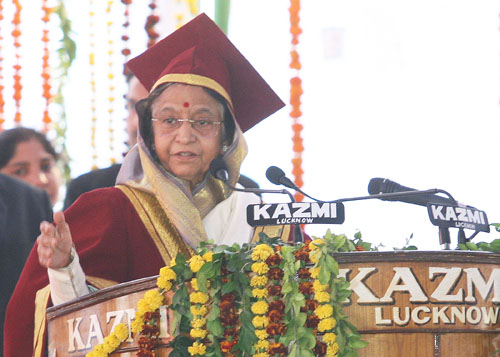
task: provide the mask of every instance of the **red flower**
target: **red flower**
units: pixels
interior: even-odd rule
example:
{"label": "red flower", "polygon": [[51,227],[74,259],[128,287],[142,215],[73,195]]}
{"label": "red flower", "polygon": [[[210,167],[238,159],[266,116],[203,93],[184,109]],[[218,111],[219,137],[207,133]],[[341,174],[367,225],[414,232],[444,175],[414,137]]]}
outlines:
{"label": "red flower", "polygon": [[312,295],[313,293],[313,286],[312,282],[301,282],[299,286],[299,290],[302,294],[307,295]]}
{"label": "red flower", "polygon": [[275,301],[273,301],[269,303],[269,309],[272,310],[276,310],[280,312],[284,312],[285,308],[285,305],[283,301],[279,300]]}
{"label": "red flower", "polygon": [[308,315],[307,318],[306,323],[306,327],[315,329],[319,323],[320,319],[315,315]]}
{"label": "red flower", "polygon": [[316,344],[313,350],[316,356],[320,356],[321,357],[325,355],[327,350],[327,344],[322,342],[318,340],[317,339]]}
{"label": "red flower", "polygon": [[307,263],[309,260],[309,250],[307,246],[304,246],[294,253],[296,259],[299,260],[303,261]]}
{"label": "red flower", "polygon": [[310,299],[306,299],[305,306],[302,308],[301,309],[302,312],[314,311],[318,306],[319,305],[317,301],[315,300]]}
{"label": "red flower", "polygon": [[227,353],[231,352],[234,346],[237,342],[237,340],[235,340],[231,342],[227,341],[222,341],[220,344],[221,350],[223,353]]}
{"label": "red flower", "polygon": [[282,289],[281,285],[272,285],[268,287],[268,295],[271,296],[280,296],[281,294],[281,289]]}
{"label": "red flower", "polygon": [[300,268],[298,272],[298,277],[301,279],[306,279],[310,278],[311,275],[309,269],[307,268]]}
{"label": "red flower", "polygon": [[283,343],[279,342],[277,343],[273,343],[269,346],[268,351],[269,355],[274,356],[277,354],[278,354],[281,356],[285,356],[287,352],[287,348],[285,347]]}
{"label": "red flower", "polygon": [[266,331],[267,333],[272,336],[277,335],[282,335],[285,333],[286,329],[286,325],[283,323],[271,323],[267,326]]}
{"label": "red flower", "polygon": [[272,280],[281,280],[284,274],[283,270],[279,268],[271,268],[267,273],[268,278]]}
{"label": "red flower", "polygon": [[272,322],[277,322],[281,320],[283,318],[284,314],[281,312],[277,310],[271,310],[268,314],[269,320]]}
{"label": "red flower", "polygon": [[277,254],[273,254],[267,258],[265,262],[270,266],[278,265],[280,264],[282,260],[281,256]]}
{"label": "red flower", "polygon": [[231,293],[230,293],[222,295],[221,300],[224,301],[228,301],[233,302],[235,299],[235,293],[233,292]]}
{"label": "red flower", "polygon": [[237,335],[239,331],[235,328],[234,327],[232,328],[226,328],[223,333],[223,334],[225,338],[233,336],[237,336]]}

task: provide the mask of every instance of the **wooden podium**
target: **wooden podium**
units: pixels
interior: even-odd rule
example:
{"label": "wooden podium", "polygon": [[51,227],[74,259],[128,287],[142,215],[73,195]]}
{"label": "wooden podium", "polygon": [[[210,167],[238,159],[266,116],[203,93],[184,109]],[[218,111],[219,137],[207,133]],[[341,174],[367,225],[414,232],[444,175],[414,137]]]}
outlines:
{"label": "wooden podium", "polygon": [[[494,352],[500,349],[500,253],[458,251],[402,251],[398,252],[361,252],[339,253],[334,256],[340,267],[340,274],[350,281],[353,293],[344,306],[345,311],[369,345],[359,351],[360,356],[410,357],[500,356]],[[137,302],[147,290],[155,287],[156,277],[151,277],[115,286],[76,300],[47,310],[49,334],[49,356],[83,356],[110,333],[115,323],[128,322],[134,317],[134,310]],[[163,308],[161,323],[161,344],[157,356],[167,356],[169,352],[165,346],[169,339],[167,310]],[[131,336],[114,355],[135,356],[138,344]]]}

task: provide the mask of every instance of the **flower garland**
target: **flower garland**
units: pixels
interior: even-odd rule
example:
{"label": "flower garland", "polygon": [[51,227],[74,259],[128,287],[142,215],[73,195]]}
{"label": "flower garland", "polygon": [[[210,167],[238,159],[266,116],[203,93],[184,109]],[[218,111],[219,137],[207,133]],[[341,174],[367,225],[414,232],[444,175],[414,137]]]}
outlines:
{"label": "flower garland", "polygon": [[207,336],[208,332],[206,328],[207,321],[206,316],[208,312],[207,304],[210,298],[208,294],[200,290],[196,276],[196,275],[202,268],[206,262],[211,262],[213,259],[213,253],[209,252],[202,256],[198,255],[193,256],[188,262],[189,266],[195,277],[191,281],[191,286],[194,291],[189,296],[189,300],[191,304],[190,311],[192,315],[190,335],[194,340],[191,346],[188,347],[188,351],[191,356],[205,355],[207,348],[203,341]]}
{"label": "flower garland", "polygon": [[21,13],[22,7],[19,0],[12,0],[15,7],[15,11],[14,16],[12,23],[14,26],[12,33],[11,33],[14,39],[15,55],[15,62],[13,66],[14,72],[13,79],[14,77],[14,91],[13,98],[15,102],[16,111],[15,114],[14,121],[16,125],[20,125],[21,121],[20,102],[21,102],[22,92],[21,76],[20,74],[21,70],[20,59],[20,50],[21,44],[20,40],[21,32],[20,28],[21,20]]}
{"label": "flower garland", "polygon": [[[3,129],[3,124],[5,123],[4,112],[4,107],[5,103],[3,95],[4,88],[3,81],[4,77],[3,76],[3,60],[2,53],[3,37],[1,33],[1,25],[0,28],[0,131],[4,130]],[[1,22],[4,18],[3,13],[3,8],[2,1],[0,0],[0,20]]]}
{"label": "flower garland", "polygon": [[124,323],[120,323],[114,328],[110,335],[109,335],[104,339],[103,343],[95,346],[92,351],[86,354],[86,357],[107,357],[111,353],[117,349],[121,343],[127,339],[129,335],[129,331],[127,325]]}
{"label": "flower garland", "polygon": [[89,36],[90,40],[89,45],[89,55],[90,81],[91,91],[90,96],[91,106],[91,138],[92,164],[92,169],[98,169],[97,162],[98,154],[97,156],[96,135],[97,116],[96,97],[95,65],[95,17],[94,0],[89,0]]}
{"label": "flower garland", "polygon": [[266,357],[270,356],[267,352],[269,348],[270,344],[267,340],[269,336],[267,329],[269,322],[269,318],[267,314],[269,306],[267,302],[267,290],[264,288],[268,282],[267,274],[270,269],[266,261],[273,253],[273,249],[268,244],[259,244],[254,249],[251,255],[251,258],[254,262],[251,267],[252,272],[255,274],[251,279],[250,284],[253,288],[251,293],[255,300],[251,306],[251,311],[253,315],[252,323],[255,329],[254,333],[258,340],[258,341],[254,346],[255,350],[254,357]]}
{"label": "flower garland", "polygon": [[147,48],[151,47],[155,44],[157,39],[159,35],[155,30],[155,26],[159,21],[159,16],[155,15],[155,10],[157,6],[156,4],[156,0],[151,0],[149,6],[151,10],[151,14],[147,17],[145,25],[145,29],[147,33],[148,37]]}
{"label": "flower garland", "polygon": [[[170,266],[161,269],[157,284],[158,288],[148,291],[138,303],[135,318],[131,325],[132,332],[140,334],[138,356],[153,356],[159,337],[159,308],[164,304],[174,314],[170,334],[175,337],[168,343],[174,355],[206,356],[223,356],[250,355],[258,357],[280,357],[289,355],[309,357],[318,356],[346,356],[355,355],[357,349],[367,345],[342,313],[341,303],[350,294],[349,285],[344,278],[338,278],[338,266],[331,253],[338,251],[354,251],[354,244],[343,235],[334,235],[329,232],[321,239],[315,239],[311,244],[280,245],[277,238],[269,238],[263,235],[257,245],[214,246],[205,242],[189,260],[179,253]],[[118,337],[124,339],[128,336],[123,332],[114,330],[106,346],[94,348],[92,356],[106,356],[119,346]],[[164,295],[168,290],[174,293],[172,301],[167,301]]]}
{"label": "flower garland", "polygon": [[114,81],[113,65],[114,47],[114,42],[112,34],[113,23],[112,18],[112,6],[115,2],[112,0],[107,0],[106,13],[108,19],[106,23],[107,32],[108,40],[108,52],[107,50],[108,58],[108,72],[107,76],[108,80],[108,136],[109,145],[110,159],[111,164],[116,164],[116,159],[113,154],[114,152],[114,127],[113,123],[114,119],[114,103],[115,99],[114,92],[115,88]]}
{"label": "flower garland", "polygon": [[[130,39],[128,29],[129,31],[130,20],[129,11],[132,0],[121,0],[125,7],[124,16],[125,21],[122,25],[123,29],[123,34],[121,38],[123,42],[123,48],[121,52],[124,57],[124,63],[126,63],[131,53],[131,51],[128,47],[129,39]],[[124,74],[125,72],[125,66],[124,68]]]}
{"label": "flower garland", "polygon": [[[291,110],[290,115],[293,121],[292,127],[293,133],[293,150],[294,156],[292,160],[292,173],[295,178],[294,182],[299,188],[303,186],[302,154],[304,150],[301,134],[303,127],[300,120],[302,113],[300,109],[301,101],[301,96],[303,92],[301,79],[299,75],[301,67],[299,55],[297,48],[299,42],[298,38],[302,31],[299,24],[300,20],[299,14],[300,8],[300,0],[291,0],[289,11],[290,15],[290,31],[292,38],[291,62],[289,67],[297,72],[290,80],[291,87],[290,92],[290,100]],[[295,197],[296,201],[301,202],[304,197],[300,192],[296,192]]]}
{"label": "flower garland", "polygon": [[52,97],[51,92],[50,77],[49,54],[49,50],[48,46],[49,40],[49,33],[48,24],[50,20],[50,16],[54,9],[47,7],[47,0],[42,0],[42,8],[43,14],[42,21],[44,24],[42,39],[43,45],[42,70],[42,74],[41,74],[43,81],[42,83],[43,93],[42,95],[45,100],[45,104],[42,122],[43,122],[43,130],[46,134],[52,121],[52,120],[49,114],[49,105],[51,101]]}

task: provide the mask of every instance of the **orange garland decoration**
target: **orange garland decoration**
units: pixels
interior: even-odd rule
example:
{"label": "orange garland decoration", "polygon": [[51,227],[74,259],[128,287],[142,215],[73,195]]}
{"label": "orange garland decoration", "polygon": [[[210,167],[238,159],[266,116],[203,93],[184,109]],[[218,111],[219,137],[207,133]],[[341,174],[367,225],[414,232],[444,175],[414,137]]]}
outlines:
{"label": "orange garland decoration", "polygon": [[42,20],[44,24],[42,40],[43,44],[42,71],[41,75],[43,80],[42,89],[43,87],[43,96],[45,100],[45,105],[43,117],[43,132],[47,132],[52,121],[49,114],[49,105],[52,98],[51,91],[50,78],[49,55],[49,50],[48,46],[49,40],[49,35],[48,24],[50,20],[50,14],[52,13],[52,9],[47,7],[47,0],[42,0],[42,10],[44,14]]}
{"label": "orange garland decoration", "polygon": [[154,30],[155,25],[159,22],[159,16],[155,15],[155,10],[157,5],[155,0],[152,0],[149,5],[150,9],[151,9],[151,13],[147,18],[145,26],[145,29],[147,33],[149,39],[147,44],[147,48],[149,48],[155,44],[157,39],[160,35]]}
{"label": "orange garland decoration", "polygon": [[15,124],[20,126],[21,120],[20,103],[22,95],[22,88],[20,70],[21,70],[20,59],[20,55],[19,51],[21,46],[19,39],[21,35],[20,25],[21,21],[21,12],[22,8],[19,0],[12,0],[16,10],[12,22],[14,26],[12,33],[11,33],[14,39],[15,53],[15,64],[13,65],[14,71],[14,93],[13,98],[15,102],[16,111],[14,119]]}
{"label": "orange garland decoration", "polygon": [[[294,156],[292,160],[293,167],[292,172],[295,178],[294,182],[299,188],[303,186],[302,154],[304,150],[301,134],[303,127],[300,121],[302,114],[300,109],[301,101],[301,95],[303,94],[301,78],[299,76],[301,65],[299,55],[297,51],[297,46],[299,42],[298,38],[302,31],[299,24],[300,20],[299,14],[300,8],[300,0],[291,0],[289,9],[290,17],[290,32],[292,36],[292,44],[290,68],[296,70],[297,74],[289,80],[291,85],[290,94],[290,100],[291,110],[290,115],[293,121],[292,127],[293,133],[293,148]],[[295,196],[296,202],[301,202],[305,196],[296,191]]]}
{"label": "orange garland decoration", "polygon": [[[131,51],[128,47],[129,35],[129,31],[128,33],[130,22],[129,9],[132,2],[132,0],[121,0],[121,1],[125,6],[124,16],[125,22],[121,25],[124,29],[121,38],[123,42],[123,46],[124,46],[121,52],[124,57],[124,63],[126,63],[131,53]],[[124,66],[124,75],[126,70]]]}
{"label": "orange garland decoration", "polygon": [[[2,52],[3,37],[0,32],[0,131],[4,130],[3,129],[3,124],[5,123],[4,114],[4,108],[5,100],[4,102],[3,92],[4,88],[3,81],[4,77],[3,76],[3,57],[1,56]],[[0,0],[0,21],[4,20],[3,14],[3,10],[2,1]],[[0,31],[1,31],[1,25],[0,27]]]}

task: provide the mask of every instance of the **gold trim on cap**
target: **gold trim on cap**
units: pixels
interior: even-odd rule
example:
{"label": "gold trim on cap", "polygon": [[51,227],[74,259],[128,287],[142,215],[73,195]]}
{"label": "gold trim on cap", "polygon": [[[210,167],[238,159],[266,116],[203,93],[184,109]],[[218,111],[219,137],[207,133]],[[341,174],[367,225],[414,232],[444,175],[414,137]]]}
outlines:
{"label": "gold trim on cap", "polygon": [[230,97],[226,90],[222,87],[219,83],[212,79],[207,77],[188,73],[184,74],[170,73],[172,74],[167,74],[158,79],[150,90],[150,94],[158,85],[169,82],[183,83],[185,84],[201,86],[211,89],[215,91],[224,97],[227,102],[233,111],[233,105]]}

